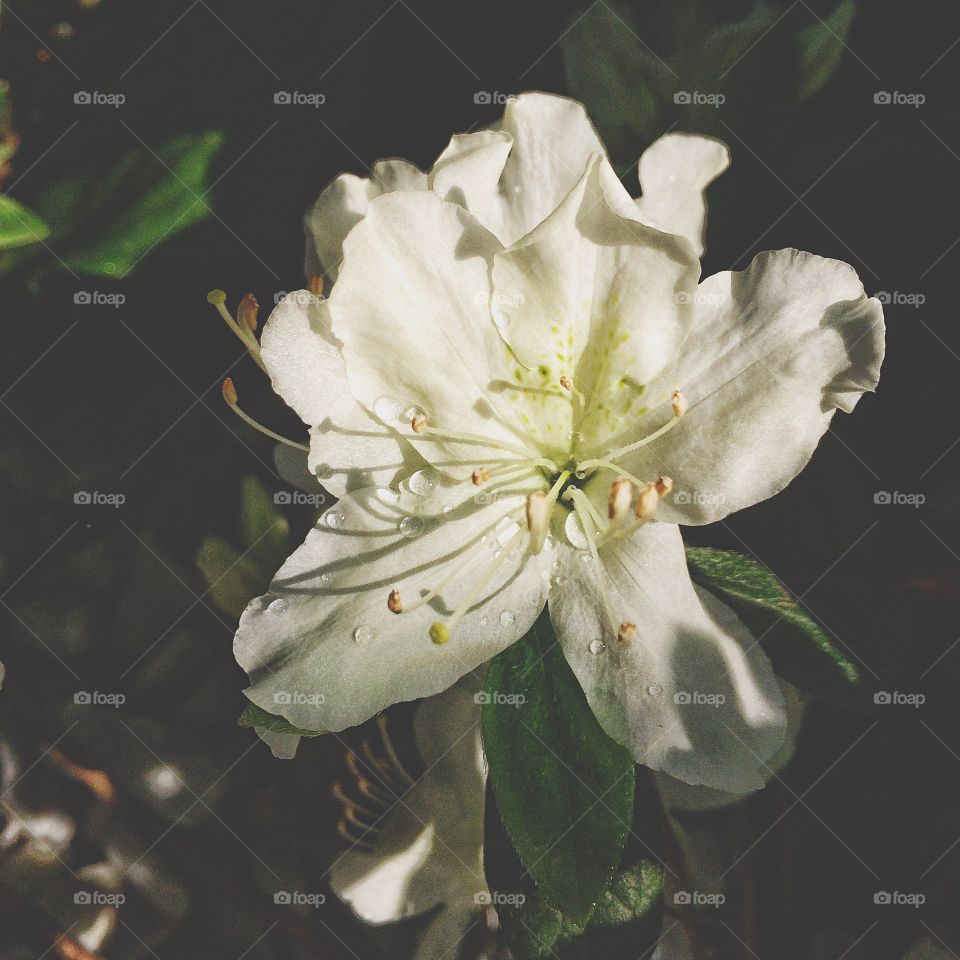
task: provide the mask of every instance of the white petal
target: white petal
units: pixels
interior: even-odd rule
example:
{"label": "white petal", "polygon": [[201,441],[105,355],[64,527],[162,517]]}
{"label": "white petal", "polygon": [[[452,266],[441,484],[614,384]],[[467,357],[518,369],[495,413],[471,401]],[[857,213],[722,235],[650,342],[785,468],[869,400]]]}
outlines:
{"label": "white petal", "polygon": [[498,387],[508,374],[508,352],[497,334],[490,311],[489,262],[500,245],[467,211],[432,194],[407,192],[388,195],[376,200],[346,242],[344,264],[329,301],[335,335],[342,342],[348,382],[354,395],[373,413],[402,431],[423,456],[454,476],[464,478],[489,458],[505,456],[480,444],[430,441],[410,430],[410,412],[418,407],[426,413],[431,427],[478,435],[511,444],[523,443],[524,431],[515,411]]}
{"label": "white petal", "polygon": [[[482,864],[485,787],[485,770],[477,761],[482,756],[479,731],[480,709],[473,698],[480,684],[480,676],[472,673],[444,693],[427,699],[416,709],[415,733],[426,771],[386,816],[382,831],[371,851],[353,847],[336,861],[330,872],[331,887],[366,921],[378,923],[418,914],[443,902],[455,912],[467,907],[477,914],[474,894],[486,890]],[[428,934],[424,945],[437,940]]]}
{"label": "white petal", "polygon": [[322,192],[304,218],[304,225],[307,238],[305,258],[305,275],[326,274],[335,279],[342,256],[342,243],[353,226],[363,218],[370,202],[377,196],[397,190],[426,189],[426,175],[415,166],[403,160],[390,159],[379,161],[373,166],[371,178],[362,178],[352,174],[343,174],[334,179]]}
{"label": "white petal", "polygon": [[641,425],[633,424],[618,439],[627,444],[649,433],[670,418],[669,391],[679,386],[690,404],[681,422],[663,437],[617,462],[644,479],[663,471],[674,479],[673,494],[662,504],[657,516],[674,522],[708,523],[779,493],[807,464],[836,409],[851,412],[862,393],[876,387],[884,349],[884,326],[880,302],[866,297],[854,270],[846,264],[793,250],[761,253],[743,273],[719,273],[702,282],[696,291],[694,330],[673,367],[647,390],[653,410]]}
{"label": "white petal", "polygon": [[349,490],[372,485],[390,485],[400,472],[413,472],[423,463],[412,447],[375,419],[354,399],[347,384],[340,348],[331,332],[327,302],[305,291],[297,291],[287,295],[270,315],[261,336],[261,354],[275,390],[311,428],[308,468],[334,496],[341,496]]}
{"label": "white petal", "polygon": [[482,920],[481,908],[472,897],[486,889],[484,885],[476,891],[466,890],[461,892],[455,904],[444,907],[426,928],[414,956],[414,960],[454,960],[458,955],[457,947],[473,926]]}
{"label": "white petal", "polygon": [[491,219],[498,220],[502,203],[499,181],[513,142],[509,134],[495,130],[483,130],[472,133],[455,135],[437,160],[429,176],[429,185],[441,198],[459,204],[467,209],[482,223],[495,233],[490,224]]}
{"label": "white petal", "polygon": [[[662,803],[669,812],[699,812],[718,809],[743,799],[742,794],[732,794],[702,786],[688,784],[662,773],[656,773],[655,779]],[[787,724],[784,739],[780,747],[765,763],[760,773],[767,784],[780,773],[793,757],[801,727],[806,706],[806,699],[797,688],[782,679],[777,680],[782,694]]]}
{"label": "white petal", "polygon": [[[630,749],[636,761],[687,782],[740,794],[763,786],[762,765],[781,746],[785,722],[782,699],[767,658],[750,633],[730,609],[690,582],[678,527],[654,522],[626,539],[612,542],[602,549],[603,570],[600,578],[594,563],[569,550],[562,551],[560,575],[568,581],[550,594],[550,614],[567,659],[577,676],[601,725],[613,739]],[[616,619],[636,625],[633,641],[622,645],[615,637],[599,591],[605,588]],[[602,638],[606,648],[599,650],[592,641]]]}
{"label": "white petal", "polygon": [[[234,645],[235,657],[251,676],[248,698],[271,713],[284,715],[294,726],[310,730],[340,730],[360,723],[391,704],[438,693],[515,641],[530,628],[545,600],[549,555],[531,557],[524,551],[528,535],[509,520],[497,523],[510,508],[501,503],[482,505],[443,489],[434,498],[402,493],[397,503],[382,490],[370,489],[349,494],[327,513],[276,575],[267,598],[254,602],[242,616]],[[433,644],[428,633],[432,623],[447,620],[459,604],[473,602],[445,644]],[[429,589],[440,589],[434,601],[398,616],[387,609],[390,590],[398,589],[407,607]],[[512,545],[496,566],[500,545]],[[441,504],[455,506],[443,514]]]}
{"label": "white petal", "polygon": [[[554,390],[556,409],[536,419],[553,425],[565,444],[573,405],[557,386],[562,375],[568,377],[585,398],[585,410],[577,414],[577,431],[584,436],[584,447],[599,446],[627,418],[637,418],[644,408],[643,386],[673,359],[689,328],[692,296],[699,274],[699,265],[685,239],[665,234],[638,222],[635,205],[604,158],[596,155],[562,205],[521,243],[495,256],[493,276],[495,302],[503,305],[502,335],[529,373],[521,385]],[[544,406],[544,396],[529,392],[529,404]],[[566,411],[566,430],[560,413]]]}
{"label": "white petal", "polygon": [[689,239],[697,255],[701,256],[704,248],[706,204],[703,194],[707,186],[728,168],[730,159],[726,144],[707,137],[678,133],[671,133],[661,137],[644,152],[639,161],[639,178],[642,195],[636,202],[642,221],[663,231],[681,235]]}

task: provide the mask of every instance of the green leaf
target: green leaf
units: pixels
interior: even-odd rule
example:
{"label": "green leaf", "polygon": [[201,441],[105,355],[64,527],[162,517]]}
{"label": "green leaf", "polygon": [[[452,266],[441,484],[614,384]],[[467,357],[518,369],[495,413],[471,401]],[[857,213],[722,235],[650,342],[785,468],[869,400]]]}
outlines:
{"label": "green leaf", "polygon": [[50,229],[44,220],[7,195],[0,195],[0,250],[9,249],[24,246],[42,241],[49,235]]}
{"label": "green leaf", "polygon": [[523,867],[504,828],[492,789],[488,790],[485,824],[484,861],[489,889],[496,894],[498,915],[503,938],[516,960],[594,960],[598,956],[610,960],[631,960],[648,955],[658,940],[661,930],[664,869],[661,865],[663,842],[662,811],[652,775],[642,768],[638,770],[637,789],[631,833],[619,869],[608,889],[603,893],[586,924],[575,923],[545,899]]}
{"label": "green leaf", "polygon": [[262,729],[270,732],[292,734],[309,737],[321,736],[322,732],[306,730],[296,727],[283,717],[269,713],[252,702],[248,702],[237,721],[237,725],[241,727]]}
{"label": "green leaf", "polygon": [[489,664],[485,685],[486,700],[482,712],[482,732],[491,779],[504,825],[526,869],[550,903],[575,924],[583,924],[606,889],[620,861],[631,822],[634,788],[634,767],[629,753],[610,739],[599,726],[555,639],[546,611],[526,636],[497,657]]}
{"label": "green leaf", "polygon": [[800,50],[800,66],[799,99],[804,100],[821,90],[827,83],[839,65],[846,47],[846,42],[858,11],[852,0],[844,0],[825,21],[819,20],[799,32],[797,39]]}
{"label": "green leaf", "polygon": [[243,480],[241,496],[241,527],[240,532],[242,544],[249,552],[249,556],[261,565],[273,570],[279,567],[290,552],[288,521],[261,483],[255,477],[248,477]]}
{"label": "green leaf", "polygon": [[776,673],[808,693],[828,701],[848,706],[866,707],[868,690],[860,669],[843,652],[770,570],[752,558],[733,552],[703,547],[687,547],[686,554],[691,578],[730,605],[753,633],[771,660]]}
{"label": "green leaf", "polygon": [[210,596],[217,607],[229,615],[238,619],[252,598],[263,593],[269,583],[269,573],[261,568],[252,558],[244,556],[228,543],[215,536],[206,536],[201,543],[195,561],[203,576]]}
{"label": "green leaf", "polygon": [[143,147],[126,153],[111,171],[90,170],[55,185],[45,194],[43,208],[48,212],[60,245],[68,250],[63,259],[69,267],[79,272],[119,279],[125,277],[144,256],[158,244],[205,217],[209,210],[206,184],[210,162],[224,141],[218,132],[183,135],[162,144],[154,153]]}

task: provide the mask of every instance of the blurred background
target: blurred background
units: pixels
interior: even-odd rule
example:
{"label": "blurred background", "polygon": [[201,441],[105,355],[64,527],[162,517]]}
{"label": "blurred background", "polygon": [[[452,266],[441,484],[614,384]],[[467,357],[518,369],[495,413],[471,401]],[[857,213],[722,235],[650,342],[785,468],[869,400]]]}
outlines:
{"label": "blurred background", "polygon": [[[280,292],[303,287],[301,216],[324,184],[341,170],[361,174],[377,157],[402,156],[427,169],[452,135],[494,122],[507,95],[531,88],[570,94],[586,103],[626,184],[636,193],[636,162],[644,146],[669,129],[715,134],[731,146],[733,166],[711,189],[705,273],[746,266],[757,251],[794,246],[849,262],[886,305],[888,352],[879,392],[836,421],[808,469],[780,496],[689,539],[749,553],[773,569],[881,690],[903,695],[864,713],[812,702],[791,765],[762,793],[719,813],[691,815],[686,825],[725,870],[726,905],[693,917],[702,956],[780,958],[953,957],[960,949],[956,902],[960,867],[960,336],[957,313],[960,29],[950,5],[934,2],[656,2],[354,0],[348,4],[198,0],[133,4],[110,0],[15,0],[0,12],[0,277],[4,340],[0,354],[0,662],[0,958],[397,958],[410,956],[419,922],[366,929],[331,897],[321,909],[276,903],[280,890],[324,891],[324,869],[342,847],[331,785],[347,776],[344,755],[371,732],[305,741],[294,761],[276,761],[250,730],[237,726],[245,680],[230,651],[236,617],[314,520],[275,469],[273,444],[235,419],[219,397],[222,378],[232,376],[249,413],[296,439],[303,431],[204,299],[211,287],[259,297],[262,321]],[[913,895],[913,904],[876,902],[878,891]]]}

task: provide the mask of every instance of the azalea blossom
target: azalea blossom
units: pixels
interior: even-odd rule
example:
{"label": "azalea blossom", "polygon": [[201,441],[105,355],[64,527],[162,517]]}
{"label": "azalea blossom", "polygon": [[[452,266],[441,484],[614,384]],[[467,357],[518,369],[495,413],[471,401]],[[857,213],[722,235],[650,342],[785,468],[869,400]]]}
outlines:
{"label": "azalea blossom", "polygon": [[241,619],[234,652],[251,679],[248,698],[303,729],[339,730],[362,722],[391,704],[439,693],[525,635],[546,603],[560,645],[603,729],[641,763],[687,782],[741,793],[762,785],[761,766],[779,748],[785,725],[782,698],[766,655],[733,611],[689,579],[679,525],[713,522],[778,493],[805,466],[836,410],[849,411],[877,382],[883,350],[883,310],[844,263],[793,250],[761,253],[746,270],[699,278],[706,186],[727,164],[725,147],[704,137],[668,136],[654,143],[640,159],[641,198],[635,201],[618,179],[580,105],[534,93],[510,103],[498,128],[455,137],[427,176],[377,165],[369,182],[339,181],[320,198],[325,215],[310,218],[316,257],[336,279],[328,299],[297,291],[277,305],[263,331],[259,354],[275,388],[310,428],[309,468],[338,499]]}

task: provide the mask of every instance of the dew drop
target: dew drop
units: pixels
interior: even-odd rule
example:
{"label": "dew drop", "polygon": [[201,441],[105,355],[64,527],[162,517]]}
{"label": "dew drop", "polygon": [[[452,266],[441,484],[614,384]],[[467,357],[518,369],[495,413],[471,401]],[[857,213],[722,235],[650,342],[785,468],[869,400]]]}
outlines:
{"label": "dew drop", "polygon": [[479,621],[480,625],[486,627],[489,623],[489,618],[484,614]]}
{"label": "dew drop", "polygon": [[582,480],[586,478],[587,474],[587,470],[576,470],[575,475],[578,480]]}
{"label": "dew drop", "polygon": [[552,586],[556,587],[560,587],[564,586],[567,582],[567,578],[563,576],[559,575],[554,575],[551,579]]}
{"label": "dew drop", "polygon": [[505,610],[500,613],[499,619],[502,626],[511,626],[516,621],[516,616],[511,610]]}
{"label": "dew drop", "polygon": [[334,511],[324,515],[324,522],[328,528],[336,530],[342,528],[345,518],[343,513]]}
{"label": "dew drop", "polygon": [[330,580],[330,576],[328,573],[325,573],[321,574],[321,581],[325,583],[329,582]]}
{"label": "dew drop", "polygon": [[421,497],[429,495],[436,487],[438,483],[438,476],[435,470],[429,468],[418,470],[409,477],[407,481],[407,486],[410,491],[416,495]]}
{"label": "dew drop", "polygon": [[442,514],[446,515],[452,512],[453,508],[450,504],[445,504],[442,508]]}
{"label": "dew drop", "polygon": [[426,412],[418,405],[412,405],[403,410],[403,418],[406,420],[411,421],[418,416],[425,416]]}
{"label": "dew drop", "polygon": [[500,330],[505,330],[510,322],[510,317],[504,310],[498,310],[493,313],[493,320],[496,326]]}
{"label": "dew drop", "polygon": [[423,528],[423,522],[419,517],[411,516],[405,516],[400,521],[398,527],[401,534],[406,537],[412,539],[420,535]]}
{"label": "dew drop", "polygon": [[274,600],[268,605],[267,610],[270,613],[278,615],[285,613],[287,610],[289,605],[287,600],[281,597]]}
{"label": "dew drop", "polygon": [[583,440],[583,434],[578,431],[570,431],[567,435],[567,439],[573,443],[578,443]]}
{"label": "dew drop", "polygon": [[605,650],[606,646],[602,640],[598,639],[594,639],[589,643],[588,648],[589,652],[594,655],[597,655]]}
{"label": "dew drop", "polygon": [[370,626],[362,625],[356,628],[353,635],[355,643],[359,645],[365,645],[372,641],[375,637],[375,632]]}
{"label": "dew drop", "polygon": [[373,407],[375,415],[382,420],[387,421],[394,421],[399,419],[403,411],[403,404],[394,398],[386,396],[383,396],[375,400]]}
{"label": "dew drop", "polygon": [[659,685],[654,684],[647,687],[647,693],[651,696],[658,696],[662,694],[663,688]]}
{"label": "dew drop", "polygon": [[572,512],[567,515],[564,525],[564,532],[570,544],[576,549],[581,550],[585,550],[589,546],[580,516],[577,512]]}

